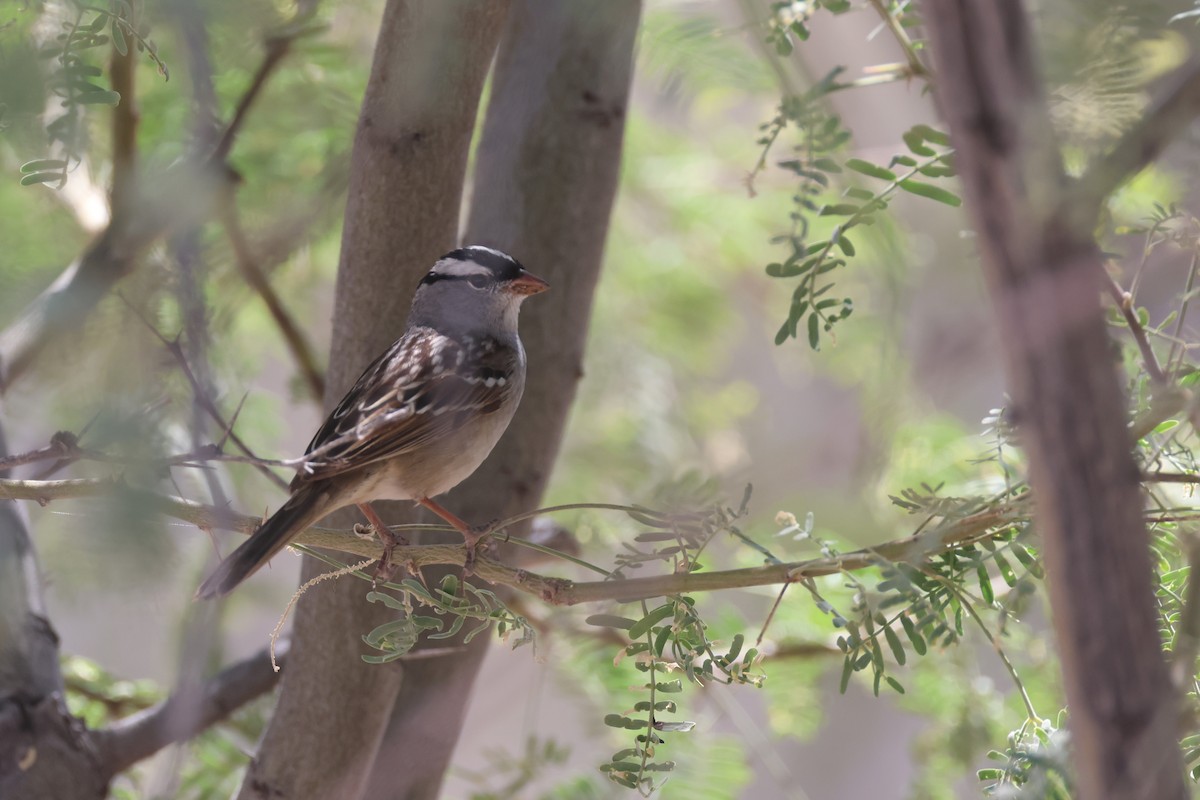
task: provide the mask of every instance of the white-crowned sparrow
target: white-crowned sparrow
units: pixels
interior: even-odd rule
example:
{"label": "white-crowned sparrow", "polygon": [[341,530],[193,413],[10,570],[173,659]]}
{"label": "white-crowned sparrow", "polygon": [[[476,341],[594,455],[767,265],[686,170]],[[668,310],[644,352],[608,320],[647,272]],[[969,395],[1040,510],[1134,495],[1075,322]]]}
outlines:
{"label": "white-crowned sparrow", "polygon": [[514,258],[490,248],[472,245],[446,254],[419,283],[403,336],[370,365],[322,425],[310,443],[302,467],[291,484],[291,497],[205,580],[196,594],[201,598],[225,595],[270,559],[297,534],[336,509],[358,504],[387,545],[390,536],[367,504],[374,499],[413,500],[436,513],[464,534],[471,549],[481,533],[430,499],[450,490],[479,468],[509,424],[524,391],[526,357],[518,335],[518,312],[523,299],[548,289],[548,283],[526,271]]}

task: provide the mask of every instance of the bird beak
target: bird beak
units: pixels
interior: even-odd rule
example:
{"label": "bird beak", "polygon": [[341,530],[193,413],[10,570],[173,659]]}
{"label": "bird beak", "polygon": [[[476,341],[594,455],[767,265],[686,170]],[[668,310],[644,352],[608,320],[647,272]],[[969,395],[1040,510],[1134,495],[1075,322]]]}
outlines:
{"label": "bird beak", "polygon": [[545,291],[549,288],[549,284],[542,279],[528,272],[522,270],[521,274],[516,278],[508,282],[505,288],[506,292],[520,296],[531,296]]}

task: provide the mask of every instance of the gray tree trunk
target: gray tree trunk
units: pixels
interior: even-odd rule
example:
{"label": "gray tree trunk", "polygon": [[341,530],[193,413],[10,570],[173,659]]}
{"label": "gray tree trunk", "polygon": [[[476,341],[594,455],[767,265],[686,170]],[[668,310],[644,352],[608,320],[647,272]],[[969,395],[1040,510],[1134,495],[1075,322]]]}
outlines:
{"label": "gray tree trunk", "polygon": [[[87,730],[67,712],[58,660],[58,638],[45,612],[39,567],[28,532],[28,520],[24,508],[14,501],[0,502],[0,798],[25,798],[29,800],[56,800],[60,798],[97,799],[105,797],[111,773],[104,770]],[[8,455],[4,434],[0,428],[0,456]]]}
{"label": "gray tree trunk", "polygon": [[[583,347],[618,178],[640,0],[611,0],[605,3],[553,0],[515,0],[503,37],[493,76],[493,87],[479,149],[465,242],[493,246],[512,254],[551,285],[550,292],[525,304],[520,331],[531,364],[522,405],[505,437],[480,470],[448,496],[447,505],[470,520],[487,521],[536,508],[548,481],[582,368]],[[409,663],[365,796],[372,798],[436,798],[456,741],[487,640],[481,635],[460,654]]]}
{"label": "gray tree trunk", "polygon": [[1081,220],[1072,203],[1036,69],[1029,21],[1021,4],[976,0],[925,0],[924,15],[934,47],[937,98],[956,148],[955,162],[961,176],[1005,350],[1015,414],[1030,461],[1030,475],[1067,698],[1080,797],[1159,800],[1187,797],[1177,736],[1181,710],[1169,680],[1158,633],[1150,555],[1137,467],[1133,459],[1124,402],[1099,301],[1104,264],[1091,232],[1092,220]]}
{"label": "gray tree trunk", "polygon": [[[326,406],[336,403],[370,361],[400,335],[416,283],[438,256],[455,246],[468,150],[482,87],[508,6],[495,0],[440,0],[436,3],[390,0],[386,6],[356,135],[337,286]],[[359,798],[401,684],[403,670],[399,665],[369,666],[359,659],[366,649],[360,637],[389,616],[388,611],[365,602],[366,584],[349,578],[319,586],[305,594],[296,611],[292,653],[273,720],[242,786],[240,798]],[[303,569],[305,580],[328,568],[310,558]],[[342,515],[343,524],[355,521],[354,515]]]}

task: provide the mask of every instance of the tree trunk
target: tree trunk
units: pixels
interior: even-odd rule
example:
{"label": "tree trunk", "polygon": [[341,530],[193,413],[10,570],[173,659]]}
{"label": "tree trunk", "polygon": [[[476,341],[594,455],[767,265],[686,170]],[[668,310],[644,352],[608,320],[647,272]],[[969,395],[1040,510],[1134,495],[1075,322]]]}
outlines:
{"label": "tree trunk", "polygon": [[955,159],[975,228],[1006,355],[1015,415],[1029,458],[1049,591],[1069,708],[1080,798],[1186,798],[1177,734],[1180,709],[1168,678],[1159,639],[1139,473],[1132,456],[1124,401],[1099,301],[1104,264],[1091,232],[1092,220],[1081,222],[1072,204],[1035,67],[1028,19],[1021,5],[983,0],[926,0],[924,10],[937,68],[936,92],[956,149]]}
{"label": "tree trunk", "polygon": [[[579,378],[587,326],[618,178],[640,0],[612,0],[604,3],[516,0],[509,18],[494,71],[492,93],[478,153],[466,242],[493,246],[512,254],[552,285],[549,293],[525,304],[520,327],[530,365],[524,398],[512,425],[486,463],[448,498],[448,505],[467,519],[485,521],[536,508],[548,481]],[[403,685],[365,796],[372,798],[436,798],[459,734],[471,688],[488,641],[481,635],[462,653],[406,664]]]}
{"label": "tree trunk", "polygon": [[[355,140],[338,278],[326,406],[332,408],[368,363],[401,333],[418,279],[439,256],[454,246],[470,139],[482,86],[508,6],[494,0],[442,0],[436,3],[390,0],[386,6]],[[393,613],[365,602],[366,584],[350,577],[311,589],[297,605],[293,650],[274,717],[241,789],[240,798],[359,798],[402,680],[400,665],[367,665],[359,658],[366,648],[360,637]],[[306,559],[304,580],[328,569],[322,563]],[[355,516],[343,513],[341,521],[349,526]]]}
{"label": "tree trunk", "polygon": [[[105,798],[110,775],[101,767],[98,755],[81,723],[67,712],[58,660],[58,638],[47,616],[42,595],[41,574],[28,532],[28,519],[24,509],[15,501],[0,502],[0,798],[26,798],[30,800],[52,800],[67,798]],[[0,456],[8,455],[4,434],[0,428]]]}

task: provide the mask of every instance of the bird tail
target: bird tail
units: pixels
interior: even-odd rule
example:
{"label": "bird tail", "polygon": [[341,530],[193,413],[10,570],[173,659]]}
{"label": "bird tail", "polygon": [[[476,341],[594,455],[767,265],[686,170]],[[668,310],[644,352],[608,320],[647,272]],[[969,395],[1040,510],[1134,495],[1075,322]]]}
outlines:
{"label": "bird tail", "polygon": [[207,599],[226,595],[257,570],[284,547],[298,533],[324,516],[327,510],[321,501],[325,493],[318,488],[310,486],[296,492],[244,542],[229,555],[201,585],[196,593],[196,599]]}

